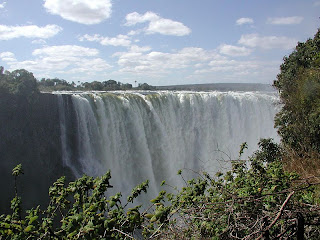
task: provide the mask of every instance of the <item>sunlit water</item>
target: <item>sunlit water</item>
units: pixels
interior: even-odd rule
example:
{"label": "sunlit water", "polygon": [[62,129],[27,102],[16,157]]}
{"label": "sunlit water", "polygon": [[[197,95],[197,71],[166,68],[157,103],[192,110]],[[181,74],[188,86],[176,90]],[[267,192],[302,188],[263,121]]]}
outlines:
{"label": "sunlit water", "polygon": [[[60,116],[61,138],[64,162],[79,176],[84,173],[94,176],[100,175],[110,169],[112,174],[112,183],[115,187],[116,192],[121,191],[125,195],[129,194],[133,186],[149,178],[151,187],[149,191],[152,196],[159,191],[161,181],[165,180],[175,186],[181,186],[182,182],[178,180],[177,173],[178,169],[191,169],[184,172],[186,178],[189,173],[198,172],[204,170],[211,174],[228,166],[228,160],[237,158],[240,144],[247,141],[249,148],[246,152],[247,156],[257,149],[257,143],[260,138],[270,138],[278,139],[273,120],[275,115],[279,108],[277,95],[272,93],[254,92],[174,92],[170,91],[148,92],[119,92],[57,92],[60,106]],[[71,150],[66,136],[69,130],[65,122],[71,106],[75,109],[75,128],[77,138],[76,142],[78,151],[77,163],[71,162],[70,155]],[[72,94],[72,105],[64,103],[63,94]]]}

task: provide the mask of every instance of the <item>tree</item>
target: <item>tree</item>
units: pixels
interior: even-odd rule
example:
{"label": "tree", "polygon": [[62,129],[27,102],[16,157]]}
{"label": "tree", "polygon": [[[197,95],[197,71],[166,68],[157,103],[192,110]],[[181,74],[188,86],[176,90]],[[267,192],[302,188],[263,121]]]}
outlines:
{"label": "tree", "polygon": [[142,83],[144,84],[139,84],[138,87],[138,89],[145,90],[154,90],[155,88],[155,87],[150,85],[146,83]]}
{"label": "tree", "polygon": [[275,124],[284,144],[298,152],[311,152],[313,151],[320,152],[320,69],[320,30],[318,30],[313,39],[309,39],[304,43],[298,43],[295,50],[287,57],[284,57],[284,61],[280,68],[280,73],[274,82],[274,86],[278,89],[283,106],[282,110],[278,113],[275,119]]}
{"label": "tree", "polygon": [[118,82],[114,80],[109,79],[111,80],[105,81],[103,82],[104,86],[104,90],[119,90],[120,88],[120,82],[116,83]]}
{"label": "tree", "polygon": [[4,74],[3,72],[3,67],[1,68],[0,81],[0,89],[2,89],[2,91],[6,91],[8,93],[20,95],[20,96],[31,97],[38,93],[39,93],[37,81],[33,75],[33,73],[26,71],[28,70],[23,69],[15,70],[11,72],[7,71],[6,70]]}
{"label": "tree", "polygon": [[49,79],[42,78],[41,81],[38,82],[39,86],[39,89],[42,91],[53,91],[68,90],[66,91],[74,90],[75,88],[75,84],[73,83],[69,83],[65,80],[64,79],[54,78],[53,79],[47,78]]}
{"label": "tree", "polygon": [[122,84],[121,89],[125,90],[129,90],[132,89],[132,84],[126,83],[127,84]]}
{"label": "tree", "polygon": [[97,81],[93,81],[90,85],[91,89],[94,90],[99,91],[103,90],[103,86],[104,87],[102,83]]}

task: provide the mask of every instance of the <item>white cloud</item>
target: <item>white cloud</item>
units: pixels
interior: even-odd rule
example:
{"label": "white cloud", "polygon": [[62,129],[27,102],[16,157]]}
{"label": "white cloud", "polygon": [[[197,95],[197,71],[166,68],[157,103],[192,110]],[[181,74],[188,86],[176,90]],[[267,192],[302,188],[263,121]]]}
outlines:
{"label": "white cloud", "polygon": [[177,52],[166,52],[150,51],[151,49],[147,47],[141,48],[133,47],[127,52],[119,52],[114,54],[113,57],[118,57],[118,64],[120,68],[120,72],[132,73],[137,74],[142,74],[150,76],[156,76],[173,71],[184,69],[190,69],[194,68],[196,64],[207,62],[220,56],[215,52],[207,51],[201,48],[197,48],[193,47],[184,48]]}
{"label": "white cloud", "polygon": [[21,37],[32,38],[48,38],[52,37],[57,34],[62,30],[62,28],[56,25],[47,25],[43,27],[35,26],[37,25],[16,26],[12,26],[0,25],[0,40],[8,40]]}
{"label": "white cloud", "polygon": [[129,37],[125,35],[118,35],[117,37],[111,38],[105,37],[101,42],[102,45],[106,45],[119,46],[123,46],[127,47],[131,45],[131,40],[129,40]]}
{"label": "white cloud", "polygon": [[241,18],[236,21],[236,25],[251,24],[255,23],[254,22],[252,18]]}
{"label": "white cloud", "polygon": [[[148,34],[153,34],[157,33],[165,35],[182,36],[188,35],[191,33],[191,29],[190,29],[182,23],[180,22],[174,21],[170,19],[161,18],[160,16],[152,12],[148,12],[143,15],[140,14],[136,12],[135,12],[128,14],[126,17],[126,21],[125,25],[127,26],[131,26],[135,25],[139,23],[149,22],[148,27],[143,30]],[[141,31],[135,31],[129,33],[132,35],[139,33]]]}
{"label": "white cloud", "polygon": [[12,63],[10,62],[15,62],[16,60],[14,53],[10,52],[2,52],[1,54],[0,52],[0,57],[3,62]]}
{"label": "white cloud", "polygon": [[34,40],[30,43],[34,44],[38,44],[42,45],[46,44],[46,41],[43,39],[37,39],[35,40]]}
{"label": "white cloud", "polygon": [[58,15],[67,20],[73,21],[79,23],[90,25],[91,24],[97,24],[110,17],[111,15],[111,11],[112,5],[111,0],[53,0],[45,0],[44,6],[50,14]]}
{"label": "white cloud", "polygon": [[8,62],[6,63],[9,64],[13,62],[16,62],[17,61],[16,58],[12,57],[4,57],[0,59],[4,62]]}
{"label": "white cloud", "polygon": [[160,84],[158,83],[152,83],[157,79],[161,80],[161,84],[170,84],[171,77],[176,75],[183,76],[184,81],[190,80],[192,84],[196,81],[208,81],[229,82],[236,82],[240,81],[247,82],[254,82],[258,79],[262,82],[270,82],[278,72],[279,66],[281,62],[276,62],[270,61],[266,62],[257,60],[236,60],[232,57],[220,55],[220,48],[213,50],[207,50],[195,47],[189,47],[178,50],[164,52],[156,51],[146,47],[143,51],[139,51],[139,48],[130,47],[127,52],[118,52],[112,55],[117,60],[118,66],[118,70],[112,73],[118,76],[134,76],[134,78],[148,78],[151,84]]}
{"label": "white cloud", "polygon": [[241,64],[238,62],[234,60],[229,60],[225,59],[227,60],[217,60],[211,61],[208,65],[211,67],[207,69],[198,70],[194,73],[200,73],[217,72],[225,72],[232,73],[243,70],[243,64]]}
{"label": "white cloud", "polygon": [[129,13],[126,17],[126,21],[125,25],[128,26],[132,26],[138,24],[136,23],[150,22],[159,20],[161,18],[158,15],[152,12],[147,12],[143,15],[138,14],[140,13],[134,12],[133,13]]}
{"label": "white cloud", "polygon": [[131,45],[131,41],[128,36],[124,35],[119,35],[115,37],[111,38],[107,37],[104,37],[98,34],[92,35],[85,34],[85,35],[80,37],[79,40],[82,41],[89,41],[98,42],[103,45],[120,46],[122,46],[127,47]]}
{"label": "white cloud", "polygon": [[4,2],[0,4],[0,9],[3,9],[5,7],[6,3],[7,2]]}
{"label": "white cloud", "polygon": [[143,32],[143,30],[141,29],[137,30],[133,30],[129,31],[127,35],[130,36],[138,35],[139,34]]}
{"label": "white cloud", "polygon": [[268,24],[279,25],[286,25],[299,24],[303,21],[303,17],[298,16],[295,16],[291,17],[282,17],[272,18],[268,18],[267,22]]}
{"label": "white cloud", "polygon": [[151,47],[148,46],[140,47],[136,45],[132,45],[130,48],[130,52],[139,52],[137,53],[142,52],[146,52],[151,51]]}
{"label": "white cloud", "polygon": [[[54,74],[59,73],[67,74],[72,73],[83,73],[90,74],[105,70],[111,68],[111,67],[106,61],[99,57],[99,50],[92,48],[86,48],[81,46],[73,45],[63,45],[61,46],[52,46],[35,49],[31,54],[36,58],[18,62],[20,61],[7,62],[11,69],[16,69],[23,68],[33,72],[37,74],[52,76],[57,76]],[[2,53],[1,57],[2,56],[6,57],[14,57],[14,55],[9,53]]]}
{"label": "white cloud", "polygon": [[170,20],[171,19],[158,19],[160,20],[150,22],[150,23],[146,31],[149,34],[159,33],[164,35],[183,36],[187,35],[191,33],[191,30],[187,27],[182,24],[182,23]]}
{"label": "white cloud", "polygon": [[239,61],[224,57],[224,58],[215,59],[209,62],[205,68],[205,66],[195,71],[192,77],[197,79],[202,78],[206,78],[216,79],[220,82],[228,82],[232,81],[239,82],[256,82],[258,78],[260,82],[270,82],[278,72],[278,67],[281,62],[270,61],[264,62],[266,61],[251,60]]}
{"label": "white cloud", "polygon": [[105,60],[101,58],[96,58],[92,59],[82,59],[75,63],[75,67],[74,67],[66,73],[80,73],[78,72],[87,73],[92,73],[104,71],[111,68],[111,65],[107,64]]}
{"label": "white cloud", "polygon": [[9,57],[14,57],[15,56],[14,53],[10,52],[4,52],[0,53],[0,58]]}
{"label": "white cloud", "polygon": [[[251,69],[255,68],[255,64],[252,63],[254,62],[244,61],[236,61],[232,59],[224,58],[220,58],[222,59],[216,59],[209,62],[208,66],[210,66],[210,68],[205,71],[210,72],[228,72],[232,73],[242,71],[249,68]],[[197,72],[198,73],[202,72],[201,71],[201,70]]]}
{"label": "white cloud", "polygon": [[245,47],[234,46],[232,45],[222,44],[224,45],[221,45],[219,49],[220,49],[220,53],[223,54],[230,56],[236,56],[234,57],[241,56],[247,56],[251,54],[252,50]]}
{"label": "white cloud", "polygon": [[257,47],[265,49],[270,49],[277,48],[284,49],[288,50],[294,48],[297,43],[297,40],[290,38],[282,36],[278,37],[279,36],[261,36],[257,34],[245,34],[247,35],[242,35],[238,43],[244,45],[248,47]]}
{"label": "white cloud", "polygon": [[79,38],[80,41],[88,41],[95,42],[99,42],[104,38],[100,35],[98,34],[90,35],[86,34],[80,37]]}
{"label": "white cloud", "polygon": [[36,56],[37,55],[46,55],[52,57],[52,56],[57,57],[83,57],[89,57],[96,56],[100,53],[97,49],[91,48],[86,48],[81,46],[73,45],[61,45],[59,46],[51,46],[38,49],[34,50],[32,54],[32,55]]}

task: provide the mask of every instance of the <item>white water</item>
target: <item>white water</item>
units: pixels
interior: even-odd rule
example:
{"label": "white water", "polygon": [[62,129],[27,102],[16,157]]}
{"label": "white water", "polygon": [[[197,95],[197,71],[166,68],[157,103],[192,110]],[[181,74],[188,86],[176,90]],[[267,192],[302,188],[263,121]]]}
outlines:
{"label": "white water", "polygon": [[[257,147],[257,143],[261,137],[279,139],[273,126],[273,119],[277,109],[276,104],[278,100],[277,96],[269,93],[239,92],[170,92],[164,91],[145,94],[137,92],[95,93],[75,93],[71,96],[76,115],[79,156],[80,169],[73,166],[68,157],[67,141],[66,137],[65,117],[61,115],[61,137],[64,163],[71,167],[78,176],[83,173],[94,176],[100,175],[111,168],[112,183],[117,191],[127,195],[135,185],[149,178],[151,195],[159,191],[161,181],[165,180],[175,186],[181,184],[176,175],[178,170],[184,168],[191,169],[195,171],[204,170],[213,173],[229,164],[221,160],[237,159],[240,143],[248,142],[249,148],[246,154],[251,154]],[[59,100],[60,107],[64,107],[61,96]],[[69,111],[61,110],[59,114],[64,115]]]}

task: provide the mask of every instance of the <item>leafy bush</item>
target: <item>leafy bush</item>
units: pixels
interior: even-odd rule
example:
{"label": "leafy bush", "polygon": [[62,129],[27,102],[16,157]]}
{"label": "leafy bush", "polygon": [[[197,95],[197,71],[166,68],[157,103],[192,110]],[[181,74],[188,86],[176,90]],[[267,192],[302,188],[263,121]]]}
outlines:
{"label": "leafy bush", "polygon": [[[121,200],[121,192],[108,198],[104,195],[111,186],[109,181],[112,175],[108,171],[105,175],[95,178],[84,176],[66,185],[64,176],[58,179],[49,190],[50,202],[46,210],[42,211],[39,206],[27,211],[24,218],[21,217],[21,200],[16,191],[16,195],[11,202],[12,215],[0,215],[0,233],[1,239],[125,239],[132,236],[136,229],[140,229],[143,219],[139,211],[139,206],[125,210],[125,207],[144,191],[145,193],[148,186],[148,181],[145,182],[133,189],[132,194],[128,198],[128,203],[122,205]],[[16,179],[22,172],[21,164],[12,170]]]}
{"label": "leafy bush", "polygon": [[[270,239],[289,238],[302,232],[309,239],[317,239],[320,233],[319,222],[319,203],[316,199],[312,179],[301,179],[297,174],[284,171],[281,163],[282,153],[280,147],[269,139],[259,141],[260,148],[248,161],[236,160],[232,162],[232,170],[223,173],[219,172],[213,177],[203,172],[199,178],[189,180],[185,186],[175,194],[167,193],[162,191],[156,199],[152,200],[155,204],[155,210],[150,216],[148,233],[161,239],[255,239],[259,238]],[[306,226],[299,229],[302,220]],[[166,207],[167,200],[170,204]],[[182,174],[180,170],[178,174]]]}
{"label": "leafy bush", "polygon": [[[141,206],[129,207],[128,203],[133,203],[134,199],[142,193],[147,191],[148,181],[144,182],[133,189],[125,204],[121,203],[121,193],[106,198],[107,190],[112,187],[110,183],[111,176],[110,172],[94,179],[85,175],[74,182],[65,183],[65,177],[59,178],[49,190],[50,202],[47,208],[43,210],[38,206],[22,214],[21,199],[18,195],[17,183],[15,186],[15,196],[11,203],[12,215],[0,215],[0,233],[1,239],[130,239],[136,237],[142,237],[149,239],[254,239],[263,237],[269,239],[268,237],[279,239],[289,238],[295,235],[304,235],[309,239],[318,239],[320,228],[319,200],[316,196],[314,186],[319,183],[313,179],[301,179],[297,174],[284,171],[281,162],[284,154],[281,148],[269,139],[264,139],[259,142],[260,149],[248,160],[240,160],[241,155],[246,147],[244,143],[241,148],[239,160],[232,161],[232,169],[224,173],[218,172],[215,177],[204,172],[197,178],[186,181],[186,186],[174,193],[160,192],[156,198],[151,200],[151,206],[145,211],[141,213]],[[21,164],[13,169],[13,174],[16,183],[18,178],[23,172]],[[183,171],[179,170],[177,174],[183,176]]]}

